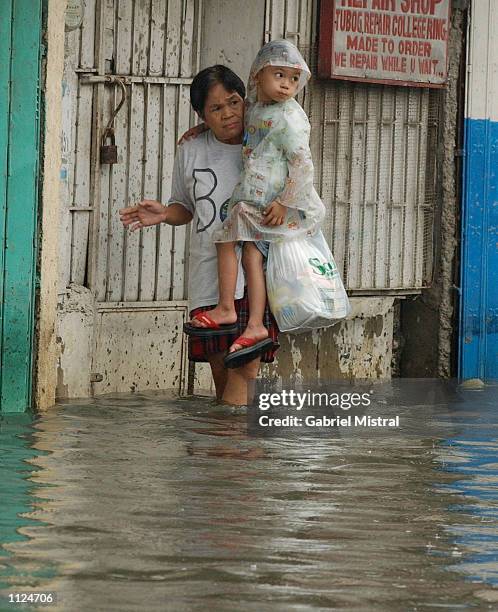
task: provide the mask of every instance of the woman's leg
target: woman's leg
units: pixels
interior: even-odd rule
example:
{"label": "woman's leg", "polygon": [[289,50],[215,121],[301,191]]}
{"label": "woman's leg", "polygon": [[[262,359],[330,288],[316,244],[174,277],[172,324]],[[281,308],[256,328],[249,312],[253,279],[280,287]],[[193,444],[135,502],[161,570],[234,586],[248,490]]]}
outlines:
{"label": "woman's leg", "polygon": [[250,383],[256,379],[260,365],[260,359],[259,357],[236,369],[230,369],[226,371],[227,378],[222,397],[222,402],[233,405],[248,405],[252,400],[252,395],[254,388]]}
{"label": "woman's leg", "polygon": [[[268,332],[264,325],[263,320],[266,301],[266,286],[263,265],[263,256],[256,246],[251,242],[246,242],[244,245],[242,260],[246,276],[248,295],[249,309],[249,317],[247,326],[242,335],[247,338],[258,340],[262,340],[268,337]],[[229,353],[241,348],[235,342],[230,348]]]}
{"label": "woman's leg", "polygon": [[217,400],[221,401],[224,394],[227,382],[227,371],[223,361],[225,356],[225,352],[208,355],[208,358],[215,387],[216,395]]}
{"label": "woman's leg", "polygon": [[253,393],[253,388],[249,388],[250,383],[256,379],[260,365],[260,358],[255,359],[239,368],[233,369],[227,369],[224,365],[224,361],[225,353],[218,353],[207,356],[210,365],[216,392],[216,400],[233,405],[246,405],[252,401],[252,397],[249,397],[249,392]]}
{"label": "woman's leg", "polygon": [[[237,319],[234,303],[238,269],[238,262],[235,247],[235,242],[216,243],[217,255],[219,298],[218,305],[207,314],[218,324],[228,324],[235,323]],[[192,326],[203,327],[207,326],[198,320],[191,321]]]}

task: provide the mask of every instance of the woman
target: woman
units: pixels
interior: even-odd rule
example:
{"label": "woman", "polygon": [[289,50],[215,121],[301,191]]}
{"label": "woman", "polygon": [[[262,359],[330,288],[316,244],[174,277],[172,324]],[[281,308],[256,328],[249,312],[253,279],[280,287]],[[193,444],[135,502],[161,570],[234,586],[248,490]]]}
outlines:
{"label": "woman", "polygon": [[[202,70],[193,80],[190,91],[191,105],[209,129],[178,147],[174,165],[171,197],[167,207],[153,200],[144,200],[136,206],[121,209],[120,214],[123,224],[133,230],[163,222],[173,225],[181,225],[193,222],[190,244],[189,277],[189,306],[191,319],[197,315],[196,326],[200,328],[200,335],[189,335],[189,360],[201,362],[209,361],[215,385],[217,399],[235,405],[247,405],[248,382],[256,378],[259,369],[260,355],[250,349],[243,349],[249,362],[228,371],[222,363],[226,352],[236,337],[245,330],[244,336],[250,336],[251,331],[248,327],[248,305],[244,287],[244,276],[240,258],[235,296],[236,300],[237,324],[226,329],[212,329],[207,316],[205,325],[199,321],[199,314],[213,309],[218,301],[218,283],[216,250],[212,234],[221,227],[229,201],[242,169],[241,147],[243,136],[243,122],[245,87],[240,78],[227,67],[218,65]],[[260,358],[265,362],[271,362],[278,347],[278,330],[267,305],[265,313],[265,324],[275,345]],[[278,221],[269,212],[266,221],[269,225]]]}

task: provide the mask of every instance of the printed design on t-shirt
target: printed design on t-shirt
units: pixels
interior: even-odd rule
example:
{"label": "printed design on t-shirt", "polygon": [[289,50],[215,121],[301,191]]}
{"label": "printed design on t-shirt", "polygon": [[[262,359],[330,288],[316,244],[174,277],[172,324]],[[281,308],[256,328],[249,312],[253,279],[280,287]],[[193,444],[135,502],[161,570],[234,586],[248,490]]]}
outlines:
{"label": "printed design on t-shirt", "polygon": [[[200,225],[202,222],[199,213],[196,226],[196,232],[200,233],[208,229],[216,219],[216,204],[210,197],[216,189],[218,183],[216,174],[212,169],[208,168],[204,169],[194,169],[192,174],[194,181],[193,192],[196,209],[200,202],[208,202],[212,208],[211,216],[208,222],[202,227]],[[213,185],[210,191],[205,194],[197,194],[198,175],[201,173],[205,173],[212,178]]]}
{"label": "printed design on t-shirt", "polygon": [[242,147],[244,156],[249,156],[257,145],[265,138],[268,136],[269,132],[273,125],[273,121],[270,119],[263,119],[253,124],[249,124],[244,133]]}
{"label": "printed design on t-shirt", "polygon": [[222,205],[220,208],[219,215],[221,222],[224,222],[228,215],[228,208],[231,198],[228,198]]}

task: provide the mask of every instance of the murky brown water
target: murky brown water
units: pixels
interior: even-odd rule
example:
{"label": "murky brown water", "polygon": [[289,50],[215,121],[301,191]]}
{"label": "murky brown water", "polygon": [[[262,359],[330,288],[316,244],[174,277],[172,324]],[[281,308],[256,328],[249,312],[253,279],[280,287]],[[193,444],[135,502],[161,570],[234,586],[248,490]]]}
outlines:
{"label": "murky brown water", "polygon": [[[466,393],[457,410],[430,406],[431,427],[409,435],[400,432],[380,437],[265,439],[247,437],[245,417],[214,408],[208,400],[180,400],[155,394],[116,396],[58,406],[56,410],[33,421],[27,416],[6,416],[0,422],[0,583],[3,592],[56,591],[59,603],[43,610],[95,611],[182,610],[246,611],[498,609],[498,405],[496,390]],[[405,424],[428,417],[421,406],[404,414]],[[0,610],[21,609],[3,600]]]}

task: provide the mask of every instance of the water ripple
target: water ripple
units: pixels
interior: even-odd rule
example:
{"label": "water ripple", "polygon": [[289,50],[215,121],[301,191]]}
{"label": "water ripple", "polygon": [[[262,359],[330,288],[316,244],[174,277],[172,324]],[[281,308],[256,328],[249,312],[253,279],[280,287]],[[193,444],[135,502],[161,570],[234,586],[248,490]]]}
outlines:
{"label": "water ripple", "polygon": [[498,576],[498,441],[493,402],[488,405],[486,395],[471,396],[456,407],[440,407],[425,434],[417,430],[413,413],[406,413],[409,434],[378,438],[248,438],[245,417],[216,411],[207,400],[179,400],[163,395],[142,393],[130,396],[114,396],[65,404],[42,416],[3,417],[0,423],[0,588],[11,591],[34,589],[57,592],[60,600],[49,610],[92,611],[178,610],[255,611],[361,610],[494,609]]}

